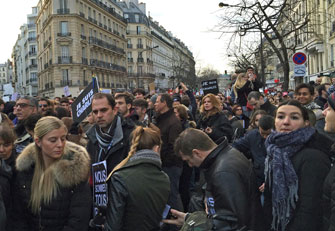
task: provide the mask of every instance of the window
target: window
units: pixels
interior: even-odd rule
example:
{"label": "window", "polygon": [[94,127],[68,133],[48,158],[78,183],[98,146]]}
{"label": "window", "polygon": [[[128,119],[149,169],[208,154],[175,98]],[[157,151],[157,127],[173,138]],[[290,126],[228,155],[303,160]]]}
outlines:
{"label": "window", "polygon": [[139,15],[137,14],[135,14],[135,22],[138,23],[139,23]]}
{"label": "window", "polygon": [[132,58],[132,52],[128,52],[127,54],[128,58]]}
{"label": "window", "polygon": [[67,85],[69,79],[68,70],[69,69],[63,69],[62,71],[62,75],[63,83]]}
{"label": "window", "polygon": [[142,45],[142,39],[140,38],[138,38],[138,44],[141,45]]}
{"label": "window", "polygon": [[331,59],[330,57],[331,67],[334,67],[334,45],[331,45],[330,49],[330,53]]}
{"label": "window", "polygon": [[139,26],[137,26],[137,34],[141,34],[141,27]]}
{"label": "window", "polygon": [[60,31],[62,35],[66,35],[68,32],[68,22],[64,21],[61,21],[60,24]]}
{"label": "window", "polygon": [[36,32],[34,31],[32,31],[28,33],[28,38],[35,39],[36,37]]}
{"label": "window", "polygon": [[96,17],[96,13],[94,9],[93,11],[93,18],[95,21]]}
{"label": "window", "polygon": [[128,73],[133,73],[133,67],[132,66],[128,66]]}
{"label": "window", "polygon": [[88,7],[88,17],[91,17],[91,9],[92,8]]}
{"label": "window", "polygon": [[137,71],[140,76],[142,73],[142,66],[138,66]]}
{"label": "window", "polygon": [[81,35],[85,35],[85,31],[84,26],[85,25],[81,24]]}
{"label": "window", "polygon": [[67,0],[59,0],[60,5],[60,9],[64,9],[67,8]]}
{"label": "window", "polygon": [[139,52],[138,54],[138,58],[144,58],[142,56],[142,52]]}
{"label": "window", "polygon": [[67,46],[61,46],[61,57],[69,57],[69,47]]}
{"label": "window", "polygon": [[86,48],[84,47],[82,47],[82,58],[86,58]]}

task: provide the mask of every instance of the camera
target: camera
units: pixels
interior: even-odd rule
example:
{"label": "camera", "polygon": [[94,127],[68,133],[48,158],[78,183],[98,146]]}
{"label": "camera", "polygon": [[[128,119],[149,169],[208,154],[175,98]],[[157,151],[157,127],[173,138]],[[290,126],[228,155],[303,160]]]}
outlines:
{"label": "camera", "polygon": [[182,86],[180,85],[177,87],[180,89],[182,89]]}

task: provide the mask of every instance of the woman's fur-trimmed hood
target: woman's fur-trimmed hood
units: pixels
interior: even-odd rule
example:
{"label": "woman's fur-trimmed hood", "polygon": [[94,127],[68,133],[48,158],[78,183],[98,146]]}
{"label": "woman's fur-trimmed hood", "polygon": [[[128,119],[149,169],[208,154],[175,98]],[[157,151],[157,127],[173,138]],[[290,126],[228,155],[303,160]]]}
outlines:
{"label": "woman's fur-trimmed hood", "polygon": [[[69,187],[80,183],[88,180],[89,176],[90,168],[90,158],[85,148],[74,143],[67,141],[65,146],[64,153],[60,160],[51,165],[52,171],[56,181],[62,186]],[[35,142],[28,145],[18,157],[16,161],[16,167],[18,171],[23,171],[28,170],[35,165],[37,158],[37,151],[35,146]]]}

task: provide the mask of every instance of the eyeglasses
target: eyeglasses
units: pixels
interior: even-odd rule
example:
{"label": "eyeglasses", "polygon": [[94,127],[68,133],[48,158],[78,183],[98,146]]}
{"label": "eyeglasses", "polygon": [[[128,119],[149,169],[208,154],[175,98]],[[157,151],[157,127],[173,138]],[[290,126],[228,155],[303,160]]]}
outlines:
{"label": "eyeglasses", "polygon": [[16,108],[21,107],[19,108],[24,108],[29,106],[34,107],[32,105],[24,103],[17,103],[17,105],[16,103],[14,107]]}
{"label": "eyeglasses", "polygon": [[242,110],[242,108],[238,108],[235,110],[240,110],[238,111]]}
{"label": "eyeglasses", "polygon": [[48,107],[48,105],[46,104],[39,104],[39,107]]}

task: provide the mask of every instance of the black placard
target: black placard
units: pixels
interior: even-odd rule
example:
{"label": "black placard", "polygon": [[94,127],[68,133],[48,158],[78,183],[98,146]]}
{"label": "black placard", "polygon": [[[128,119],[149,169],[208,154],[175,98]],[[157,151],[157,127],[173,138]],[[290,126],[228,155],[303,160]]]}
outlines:
{"label": "black placard", "polygon": [[217,80],[218,79],[214,79],[212,80],[202,81],[202,89],[204,93],[204,95],[208,94],[209,93],[217,94],[219,91]]}
{"label": "black placard", "polygon": [[102,161],[94,164],[92,164],[93,187],[93,200],[94,204],[93,209],[94,216],[96,216],[99,210],[98,207],[107,207],[108,197],[108,195],[107,190],[108,192],[106,180],[107,180],[107,170],[106,161]]}
{"label": "black placard", "polygon": [[92,99],[93,95],[99,91],[97,78],[93,77],[91,82],[82,92],[71,105],[72,111],[72,115],[74,122],[78,122],[79,123],[85,119],[92,110],[91,103],[92,105]]}

